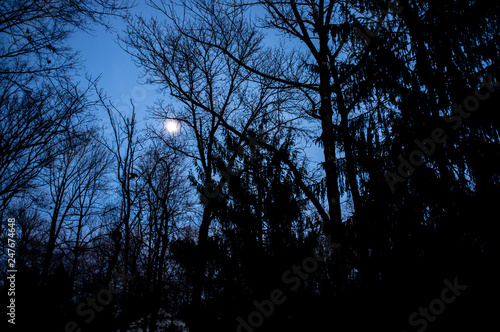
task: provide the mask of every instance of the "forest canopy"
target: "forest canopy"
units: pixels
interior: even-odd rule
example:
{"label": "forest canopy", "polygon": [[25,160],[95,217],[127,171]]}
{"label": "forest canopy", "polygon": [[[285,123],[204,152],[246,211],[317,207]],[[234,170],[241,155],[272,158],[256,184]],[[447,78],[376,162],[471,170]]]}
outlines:
{"label": "forest canopy", "polygon": [[[483,1],[346,0],[342,1],[146,0],[154,15],[140,13],[132,2],[113,0],[7,0],[0,3],[0,209],[1,221],[0,288],[3,304],[15,303],[3,323],[9,328],[35,328],[57,331],[239,331],[312,330],[359,331],[363,330],[410,331],[466,329],[479,330],[493,322],[494,309],[485,299],[492,291],[496,245],[493,228],[500,194],[500,169],[496,160],[500,150],[500,66],[500,4]],[[112,101],[97,79],[85,74],[83,61],[69,43],[72,33],[102,28],[113,31],[113,19],[126,22],[126,30],[116,32],[119,45],[142,72],[145,83],[157,89],[159,100],[147,108],[147,121],[139,121],[133,101],[126,110]],[[96,118],[105,114],[105,125]]]}

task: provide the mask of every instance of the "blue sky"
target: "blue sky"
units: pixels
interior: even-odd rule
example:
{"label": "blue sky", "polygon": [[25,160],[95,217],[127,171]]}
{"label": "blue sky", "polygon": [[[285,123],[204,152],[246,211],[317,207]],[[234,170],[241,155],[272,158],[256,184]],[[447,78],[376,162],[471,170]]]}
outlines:
{"label": "blue sky", "polygon": [[[146,108],[151,105],[160,97],[152,86],[148,86],[142,83],[141,70],[135,66],[130,55],[125,52],[118,44],[118,34],[122,34],[127,25],[123,19],[113,19],[111,23],[115,31],[111,32],[103,28],[97,28],[91,34],[80,32],[76,33],[70,40],[70,45],[79,52],[84,62],[86,72],[94,77],[100,76],[99,87],[103,89],[115,106],[126,115],[130,115],[131,109],[129,100],[132,99],[136,108],[137,118],[140,127],[145,126]],[[146,5],[145,0],[138,0],[136,7],[131,10],[133,15],[142,14],[146,16],[157,15],[156,11]],[[305,152],[317,162],[324,160],[322,149],[313,146]],[[104,112],[101,116],[103,123],[107,123],[107,116]],[[175,103],[167,96],[162,96],[169,103]]]}
{"label": "blue sky", "polygon": [[[121,19],[112,19],[111,23],[115,31],[111,32],[99,27],[92,34],[81,32],[76,33],[70,40],[70,44],[75,50],[79,51],[84,63],[86,72],[95,78],[100,75],[99,87],[103,89],[110,98],[114,105],[126,114],[130,114],[131,108],[129,100],[132,99],[136,108],[137,114],[137,119],[142,122],[146,114],[146,106],[154,103],[157,98],[157,95],[153,87],[142,84],[143,79],[140,78],[141,70],[135,66],[130,55],[125,52],[119,45],[117,41],[118,34],[122,34],[127,24]],[[137,5],[132,11],[133,15],[141,13],[148,15],[154,11],[146,5],[144,0],[139,0]]]}

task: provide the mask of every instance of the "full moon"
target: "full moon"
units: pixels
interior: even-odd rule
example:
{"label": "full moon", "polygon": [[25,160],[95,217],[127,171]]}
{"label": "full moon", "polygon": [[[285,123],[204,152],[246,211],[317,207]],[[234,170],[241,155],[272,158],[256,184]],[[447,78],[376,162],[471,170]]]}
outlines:
{"label": "full moon", "polygon": [[177,121],[173,120],[168,120],[165,124],[165,128],[169,133],[173,134],[179,131],[180,127],[179,123]]}

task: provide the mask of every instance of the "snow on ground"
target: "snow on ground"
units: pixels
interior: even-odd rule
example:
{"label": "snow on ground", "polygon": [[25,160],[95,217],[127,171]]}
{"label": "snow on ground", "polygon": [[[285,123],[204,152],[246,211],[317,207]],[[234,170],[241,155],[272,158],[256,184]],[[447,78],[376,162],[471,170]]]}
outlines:
{"label": "snow on ground", "polygon": [[[186,326],[185,322],[178,320],[174,320],[170,314],[167,314],[165,310],[160,309],[158,316],[157,327],[156,331],[149,331],[149,327],[144,331],[143,329],[144,317],[132,323],[129,327],[125,332],[185,332],[189,332],[189,330]],[[150,318],[148,315],[148,322]]]}

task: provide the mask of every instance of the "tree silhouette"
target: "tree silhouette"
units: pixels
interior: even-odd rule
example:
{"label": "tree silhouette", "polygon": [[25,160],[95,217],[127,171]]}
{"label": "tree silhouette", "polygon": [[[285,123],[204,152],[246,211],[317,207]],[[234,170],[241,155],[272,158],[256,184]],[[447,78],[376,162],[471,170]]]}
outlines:
{"label": "tree silhouette", "polygon": [[[72,29],[90,30],[89,22],[110,27],[105,18],[124,14],[120,1],[79,1],[63,3],[51,1],[4,1],[0,6],[0,30],[5,42],[0,48],[0,215],[18,220],[19,292],[19,318],[28,329],[27,312],[33,312],[33,323],[50,314],[51,320],[36,327],[72,330],[182,330],[181,318],[192,331],[217,330],[257,331],[334,329],[340,331],[379,329],[391,331],[481,329],[490,325],[495,313],[484,296],[492,293],[496,252],[494,218],[500,190],[500,170],[495,160],[499,150],[499,42],[498,5],[480,1],[309,1],[159,0],[148,3],[158,16],[128,16],[128,27],[119,38],[123,48],[163,96],[148,111],[148,123],[143,127],[133,105],[131,114],[113,106],[91,78],[86,87],[72,79],[80,70],[78,58],[65,44]],[[93,116],[98,109],[108,113],[107,127],[99,129]],[[9,226],[0,226],[0,238],[7,240]],[[108,302],[106,290],[120,288]],[[318,249],[326,259],[312,259]],[[322,155],[313,159],[310,147]],[[167,130],[170,122],[178,130]],[[281,290],[283,302],[275,298]]]}

